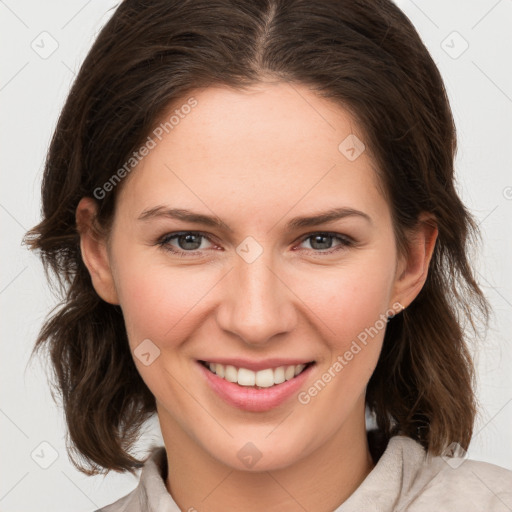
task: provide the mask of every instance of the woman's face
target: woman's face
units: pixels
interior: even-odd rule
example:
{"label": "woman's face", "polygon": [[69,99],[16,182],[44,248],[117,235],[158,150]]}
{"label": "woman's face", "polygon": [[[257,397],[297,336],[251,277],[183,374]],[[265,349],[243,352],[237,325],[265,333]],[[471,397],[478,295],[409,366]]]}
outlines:
{"label": "woman's face", "polygon": [[[164,439],[188,439],[198,450],[234,468],[264,470],[286,467],[320,448],[364,429],[364,390],[378,360],[385,329],[385,316],[397,313],[412,300],[395,245],[389,206],[379,191],[368,150],[364,150],[362,134],[345,110],[300,85],[264,84],[243,93],[226,88],[208,88],[193,94],[198,105],[181,111],[178,122],[152,136],[156,144],[127,178],[120,191],[107,254],[115,291],[113,300],[122,307],[131,349],[140,374],[156,399]],[[340,214],[322,222],[301,220],[336,210]],[[298,376],[286,367],[313,362]],[[200,361],[220,363],[214,367],[220,375],[215,375]],[[181,219],[171,211],[178,210],[197,219]],[[102,284],[94,283],[101,296]]]}

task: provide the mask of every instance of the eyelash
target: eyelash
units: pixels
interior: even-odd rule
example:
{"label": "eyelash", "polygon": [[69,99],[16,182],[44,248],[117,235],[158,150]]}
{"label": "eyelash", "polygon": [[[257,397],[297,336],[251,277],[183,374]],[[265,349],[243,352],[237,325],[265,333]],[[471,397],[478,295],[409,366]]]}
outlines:
{"label": "eyelash", "polygon": [[[180,257],[192,257],[201,255],[202,250],[191,251],[179,250],[174,249],[169,243],[172,240],[184,235],[188,235],[190,234],[200,236],[207,239],[209,242],[213,243],[210,239],[207,234],[197,231],[183,231],[179,232],[169,233],[160,238],[155,244],[159,246],[164,250]],[[329,255],[350,247],[355,246],[355,241],[349,237],[338,233],[328,232],[314,232],[306,235],[299,241],[299,245],[308,239],[320,235],[328,236],[341,242],[342,243],[333,249],[321,250],[317,250],[311,249],[307,251],[312,252],[316,255]]]}

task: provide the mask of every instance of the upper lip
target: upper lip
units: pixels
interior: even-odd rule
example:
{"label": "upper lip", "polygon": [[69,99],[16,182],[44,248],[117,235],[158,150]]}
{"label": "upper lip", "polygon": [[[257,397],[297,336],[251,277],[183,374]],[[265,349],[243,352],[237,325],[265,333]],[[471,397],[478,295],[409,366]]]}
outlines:
{"label": "upper lip", "polygon": [[245,368],[254,371],[258,371],[270,368],[274,369],[283,366],[287,366],[305,364],[315,362],[311,359],[285,358],[273,358],[262,360],[252,360],[241,358],[213,358],[206,358],[199,361],[211,363],[218,363],[224,365],[231,365],[238,368]]}

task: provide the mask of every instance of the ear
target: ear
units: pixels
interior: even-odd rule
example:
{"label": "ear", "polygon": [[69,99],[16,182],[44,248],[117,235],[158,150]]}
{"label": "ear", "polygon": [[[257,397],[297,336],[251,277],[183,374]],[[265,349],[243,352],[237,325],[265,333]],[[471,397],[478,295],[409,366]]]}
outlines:
{"label": "ear", "polygon": [[407,253],[399,258],[395,280],[394,291],[394,300],[398,302],[405,308],[415,299],[423,287],[427,278],[429,265],[434,249],[438,234],[438,230],[435,218],[432,214],[422,213],[419,217],[416,227],[407,234]]}
{"label": "ear", "polygon": [[108,303],[118,305],[119,302],[111,267],[110,259],[107,248],[107,240],[105,235],[101,233],[97,226],[96,220],[97,210],[97,205],[93,198],[85,197],[80,200],[75,213],[77,229],[80,235],[80,245],[82,258],[90,274],[93,286],[95,290],[102,299]]}

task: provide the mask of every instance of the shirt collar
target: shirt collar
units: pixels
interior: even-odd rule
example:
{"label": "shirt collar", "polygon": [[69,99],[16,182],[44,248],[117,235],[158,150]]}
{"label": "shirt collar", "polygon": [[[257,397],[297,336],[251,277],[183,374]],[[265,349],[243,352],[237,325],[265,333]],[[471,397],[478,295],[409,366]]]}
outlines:
{"label": "shirt collar", "polygon": [[[394,436],[389,441],[384,452],[370,473],[350,497],[333,512],[359,512],[363,510],[367,512],[391,512],[395,510],[400,499],[411,485],[418,467],[424,461],[426,454],[422,446],[414,440],[404,436]],[[165,485],[165,480],[167,473],[167,459],[165,446],[155,447],[141,472],[138,488],[134,489],[131,503],[137,503],[145,512],[181,512],[178,506],[169,493]]]}

